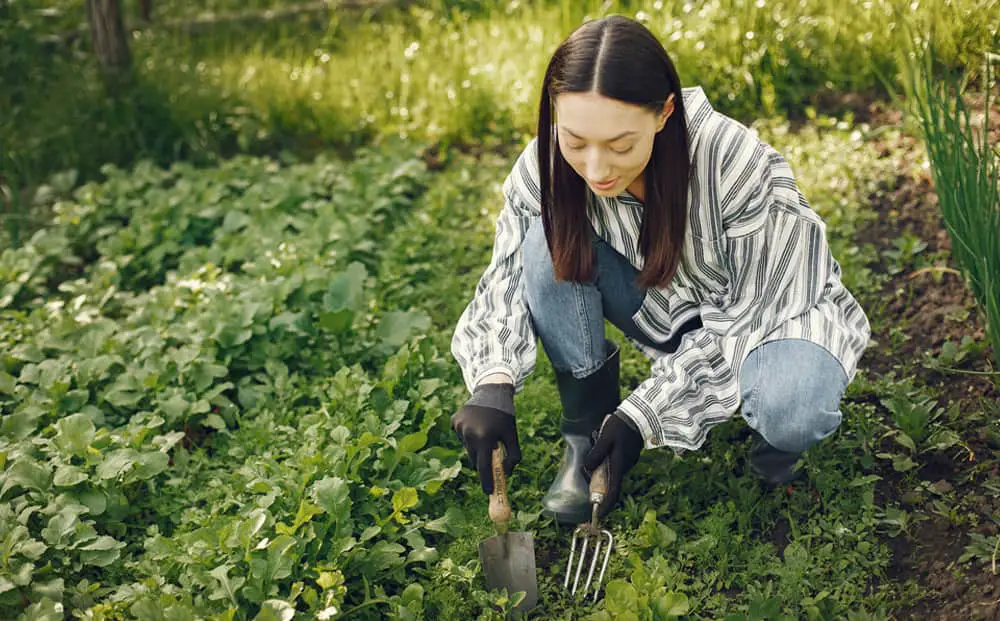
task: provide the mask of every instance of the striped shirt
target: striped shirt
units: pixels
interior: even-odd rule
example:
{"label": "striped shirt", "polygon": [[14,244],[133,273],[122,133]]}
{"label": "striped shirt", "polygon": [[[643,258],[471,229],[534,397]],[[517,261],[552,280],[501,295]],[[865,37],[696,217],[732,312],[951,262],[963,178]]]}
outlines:
{"label": "striped shirt", "polygon": [[[740,372],[743,361],[754,347],[778,339],[804,339],[825,348],[839,360],[851,381],[870,338],[870,325],[862,308],[841,282],[841,269],[828,248],[824,221],[808,206],[785,159],[747,127],[713,109],[700,87],[683,89],[691,159],[688,224],[680,268],[669,286],[649,288],[633,320],[653,342],[665,342],[687,321],[700,315],[703,326],[684,334],[675,353],[665,354],[629,338],[651,361],[651,376],[626,397],[618,409],[635,423],[648,447],[668,446],[677,451],[699,449],[710,428],[734,415],[740,404]],[[523,295],[521,243],[533,219],[541,217],[536,138],[523,150],[503,185],[505,204],[498,217],[492,257],[456,327],[451,347],[470,392],[486,376],[500,372],[510,377],[519,391],[535,367],[536,339]],[[643,204],[626,192],[613,198],[592,195],[588,215],[596,233],[641,271],[643,262],[638,246]]]}

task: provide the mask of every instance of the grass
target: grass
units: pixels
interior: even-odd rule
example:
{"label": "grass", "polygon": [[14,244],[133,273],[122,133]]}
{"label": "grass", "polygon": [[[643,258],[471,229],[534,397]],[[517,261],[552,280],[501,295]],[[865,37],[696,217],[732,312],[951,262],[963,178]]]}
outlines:
{"label": "grass", "polygon": [[[818,92],[879,91],[879,76],[894,76],[899,24],[896,0],[831,2],[827,0],[709,0],[696,4],[653,1],[591,2],[432,2],[376,15],[336,10],[328,24],[307,20],[269,25],[248,38],[243,27],[221,25],[209,35],[191,37],[148,29],[131,41],[137,68],[132,82],[113,98],[107,97],[84,48],[65,55],[42,54],[33,35],[55,27],[44,22],[19,31],[10,57],[36,69],[36,77],[0,96],[0,166],[9,187],[34,186],[56,170],[78,169],[83,180],[97,176],[104,161],[125,165],[141,157],[166,163],[179,158],[207,162],[239,152],[276,153],[289,148],[304,153],[333,146],[349,149],[382,136],[397,134],[432,141],[499,144],[531,132],[543,64],[561,38],[584,19],[613,11],[637,17],[659,36],[677,63],[683,82],[703,85],[722,110],[743,119],[802,113]],[[998,0],[959,0],[951,3],[919,3],[905,15],[915,24],[936,24],[934,36],[947,63],[961,65],[997,40],[1000,6]],[[79,9],[66,3],[64,16]],[[165,4],[157,14],[175,10]]]}

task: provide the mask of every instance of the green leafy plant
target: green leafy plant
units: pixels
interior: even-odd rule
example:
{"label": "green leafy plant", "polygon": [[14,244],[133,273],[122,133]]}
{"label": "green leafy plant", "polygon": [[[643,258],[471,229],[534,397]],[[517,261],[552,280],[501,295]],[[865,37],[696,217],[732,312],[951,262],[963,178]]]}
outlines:
{"label": "green leafy plant", "polygon": [[[418,613],[423,596],[404,582],[406,569],[436,559],[432,530],[412,512],[458,473],[455,451],[427,448],[442,409],[439,353],[410,343],[430,322],[425,313],[372,308],[370,270],[378,264],[377,241],[421,192],[425,167],[406,150],[385,145],[380,153],[360,153],[352,166],[325,159],[285,166],[269,160],[236,158],[217,170],[200,170],[181,164],[168,171],[147,164],[129,172],[107,167],[108,182],[88,184],[53,204],[51,222],[27,244],[0,255],[4,354],[0,360],[0,511],[4,511],[9,563],[0,564],[0,609],[5,617],[25,606],[107,595],[107,584],[125,585],[133,575],[146,580],[102,609],[151,619],[201,616],[207,610],[244,619],[247,611],[282,616],[298,605],[325,615],[369,602]],[[275,410],[298,411],[311,442],[280,433]],[[226,451],[244,467],[208,467],[194,451]],[[257,435],[263,447],[294,459],[286,464],[233,439],[246,431]],[[213,472],[192,494],[189,485],[196,466]],[[337,412],[316,418],[319,403]],[[200,503],[232,510],[200,512]],[[362,585],[379,576],[376,589]]]}
{"label": "green leafy plant", "polygon": [[964,100],[966,76],[956,76],[940,71],[938,51],[927,42],[914,42],[905,69],[907,95],[918,121],[927,150],[944,223],[952,242],[953,256],[962,269],[979,305],[983,309],[996,364],[1000,365],[1000,237],[1000,156],[989,140],[989,116],[992,67],[988,59],[982,76],[985,111],[981,127],[974,120],[973,113]]}
{"label": "green leafy plant", "polygon": [[959,562],[967,562],[974,561],[990,567],[990,570],[993,575],[998,575],[997,561],[1000,550],[1000,536],[986,536],[980,533],[970,533],[970,538],[971,542],[967,545],[964,552],[959,558]]}
{"label": "green leafy plant", "polygon": [[943,372],[970,372],[960,368],[964,363],[981,358],[985,354],[988,343],[984,341],[977,341],[968,335],[963,335],[958,344],[949,338],[941,346],[940,353],[936,356],[927,353],[924,364],[927,368]]}
{"label": "green leafy plant", "polygon": [[658,562],[654,559],[645,563],[636,555],[629,559],[632,570],[628,580],[613,580],[606,585],[604,606],[606,610],[583,617],[589,621],[604,621],[614,619],[627,619],[637,621],[666,621],[676,619],[691,612],[691,605],[687,595],[671,589],[668,585],[676,574],[666,562]]}
{"label": "green leafy plant", "polygon": [[900,384],[893,387],[891,394],[881,399],[881,403],[889,412],[896,427],[883,434],[882,438],[891,438],[899,445],[906,449],[906,453],[885,452],[877,453],[876,457],[892,460],[894,470],[905,472],[916,468],[920,465],[913,459],[920,453],[932,451],[942,451],[958,446],[965,450],[971,459],[972,452],[966,443],[953,431],[942,424],[947,411],[935,399],[920,389],[904,384]]}
{"label": "green leafy plant", "polygon": [[906,233],[894,239],[892,243],[893,248],[882,252],[891,260],[888,270],[890,274],[899,274],[906,266],[911,264],[918,255],[926,249],[927,243],[918,237],[910,233]]}

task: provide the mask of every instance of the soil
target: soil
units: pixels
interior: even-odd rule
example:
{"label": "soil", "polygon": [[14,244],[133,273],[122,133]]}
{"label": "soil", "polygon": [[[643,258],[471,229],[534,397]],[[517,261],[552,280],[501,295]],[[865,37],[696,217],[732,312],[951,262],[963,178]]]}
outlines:
{"label": "soil", "polygon": [[[934,270],[903,270],[891,277],[870,303],[881,302],[880,316],[885,319],[872,328],[876,346],[867,352],[862,364],[874,380],[890,372],[935,390],[940,405],[954,404],[962,411],[983,412],[983,404],[1000,402],[1000,379],[994,376],[934,371],[923,364],[926,352],[936,357],[947,340],[958,344],[965,335],[983,343],[985,322],[950,255],[951,244],[940,215],[929,169],[914,176],[905,165],[898,177],[870,198],[877,217],[859,235],[859,244],[871,243],[880,249],[893,248],[893,240],[908,232],[928,244],[921,257],[933,258]],[[905,620],[959,621],[1000,619],[1000,578],[988,564],[958,563],[974,531],[993,536],[997,530],[995,517],[1000,516],[1000,499],[985,496],[982,482],[998,475],[1000,452],[989,444],[981,423],[961,431],[962,438],[977,457],[972,461],[950,453],[920,458],[925,463],[916,473],[918,478],[947,493],[946,506],[960,506],[961,525],[933,512],[928,494],[915,494],[913,484],[887,466],[878,473],[884,477],[877,490],[878,502],[896,504],[923,518],[909,532],[889,541],[894,556],[888,579],[898,583],[915,582],[918,597],[894,618]],[[875,126],[900,123],[900,114],[872,102],[855,115]],[[910,164],[922,157],[919,141],[904,136],[882,145],[886,158],[902,148]],[[989,348],[959,365],[965,370],[989,372],[992,352]],[[1000,144],[1000,106],[991,100],[990,131],[992,144]],[[875,273],[885,273],[890,263],[883,258],[881,265],[871,266]],[[973,109],[983,114],[983,98],[971,98]]]}

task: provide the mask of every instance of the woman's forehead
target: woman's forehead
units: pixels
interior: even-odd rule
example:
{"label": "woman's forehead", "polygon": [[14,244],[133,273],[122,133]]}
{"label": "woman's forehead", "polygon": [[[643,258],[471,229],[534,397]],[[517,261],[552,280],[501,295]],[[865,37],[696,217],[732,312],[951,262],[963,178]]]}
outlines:
{"label": "woman's forehead", "polygon": [[602,141],[614,140],[626,132],[642,133],[649,130],[649,124],[654,115],[649,111],[639,106],[630,104],[594,93],[562,93],[555,98],[557,121],[563,129],[581,138]]}

